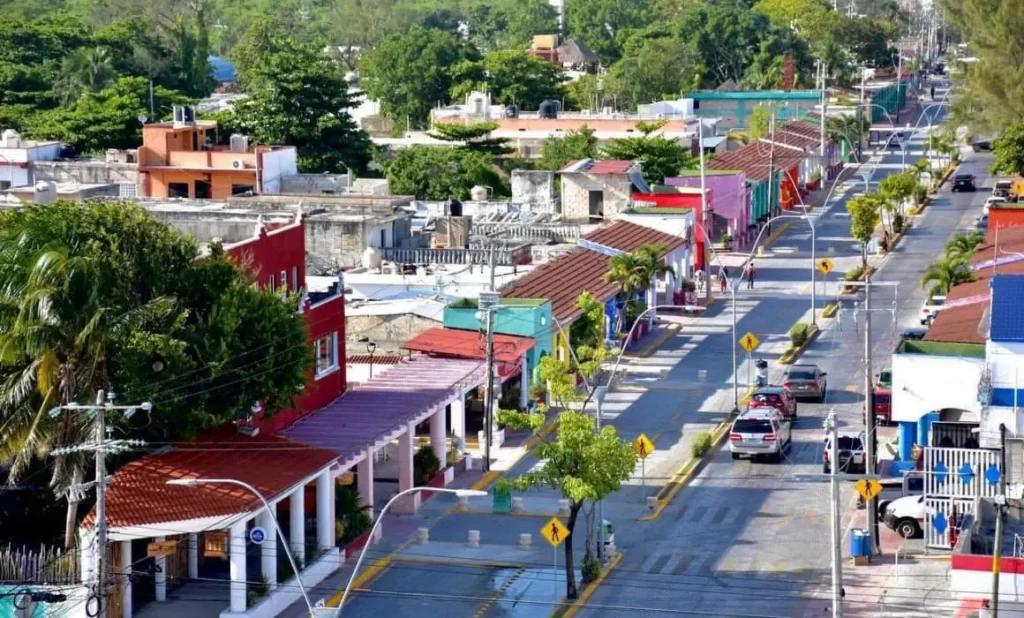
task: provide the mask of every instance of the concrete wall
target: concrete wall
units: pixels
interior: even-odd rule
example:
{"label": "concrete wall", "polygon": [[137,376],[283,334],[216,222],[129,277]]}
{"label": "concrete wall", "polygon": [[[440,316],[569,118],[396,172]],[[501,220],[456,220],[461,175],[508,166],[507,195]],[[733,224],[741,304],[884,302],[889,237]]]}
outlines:
{"label": "concrete wall", "polygon": [[314,194],[325,193],[329,194],[342,193],[351,186],[351,180],[349,174],[295,174],[281,177],[280,182],[280,194]]}
{"label": "concrete wall", "polygon": [[944,409],[961,409],[980,414],[980,406],[978,402],[978,382],[985,364],[984,359],[907,353],[892,354],[892,421],[916,422],[926,414]]}
{"label": "concrete wall", "polygon": [[603,191],[604,199],[602,210],[605,217],[611,217],[627,209],[631,203],[632,181],[625,175],[599,175],[581,174],[562,174],[562,214],[565,219],[571,221],[584,221],[590,218],[590,191],[599,190]]}
{"label": "concrete wall", "polygon": [[276,193],[281,191],[281,184],[284,177],[297,175],[297,150],[293,148],[283,148],[262,154],[262,192]]}
{"label": "concrete wall", "polygon": [[361,337],[367,337],[378,344],[377,353],[394,352],[399,352],[402,344],[412,338],[428,329],[442,326],[441,320],[431,320],[412,313],[403,314],[358,316],[345,316],[345,330],[349,339],[354,341]]}
{"label": "concrete wall", "polygon": [[[110,163],[102,161],[37,161],[29,164],[30,179],[31,183],[44,180],[60,184],[69,183],[89,184],[128,183],[138,186],[139,180],[138,166],[134,164]],[[4,175],[0,173],[0,180]]]}
{"label": "concrete wall", "polygon": [[513,170],[511,184],[512,192],[512,202],[518,204],[527,204],[541,206],[554,209],[555,189],[554,173],[550,171]]}

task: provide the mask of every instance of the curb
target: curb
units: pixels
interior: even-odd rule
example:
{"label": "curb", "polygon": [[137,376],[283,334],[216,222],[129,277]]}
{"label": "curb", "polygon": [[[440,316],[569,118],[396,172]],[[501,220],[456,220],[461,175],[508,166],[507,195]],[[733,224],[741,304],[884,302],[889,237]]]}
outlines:
{"label": "curb", "polygon": [[[868,274],[873,274],[877,269],[873,266],[869,264],[867,267],[854,281],[858,281],[863,282]],[[843,295],[851,295],[856,294],[859,288],[844,285],[840,293]]]}
{"label": "curb", "polygon": [[784,365],[791,365],[806,349],[817,337],[820,333],[821,329],[815,326],[810,327],[810,332],[803,344],[796,348],[791,348],[781,355],[777,363]]}
{"label": "curb", "polygon": [[638,521],[653,521],[659,518],[664,510],[681,490],[686,486],[696,472],[700,470],[706,462],[710,460],[718,450],[734,419],[730,413],[726,419],[721,422],[710,432],[712,436],[712,444],[706,454],[699,458],[690,458],[660,491],[657,495],[657,506],[652,513],[637,518]]}
{"label": "curb", "polygon": [[551,617],[569,618],[573,618],[576,614],[589,599],[601,584],[623,559],[623,553],[618,553],[601,572],[596,579],[587,586],[576,600],[567,608],[564,607],[566,600],[563,600],[559,608],[552,612]]}
{"label": "curb", "polygon": [[820,318],[827,319],[832,318],[837,312],[839,307],[838,303],[830,303],[823,309],[819,315]]}
{"label": "curb", "polygon": [[764,241],[762,247],[766,250],[773,244],[793,225],[792,220],[784,223]]}
{"label": "curb", "polygon": [[680,330],[680,325],[673,323],[667,327],[665,332],[639,352],[632,354],[624,354],[624,358],[648,358],[660,347]]}
{"label": "curb", "polygon": [[[351,588],[352,592],[357,592],[386,571],[399,553],[405,550],[409,545],[413,543],[414,538],[409,538],[386,556],[377,560],[365,569],[352,583]],[[340,603],[344,594],[344,589],[337,592],[325,602],[326,607],[340,608]]]}
{"label": "curb", "polygon": [[473,618],[482,618],[505,594],[511,586],[527,569],[518,566],[515,574],[511,575],[501,587],[496,592],[491,598],[487,601],[474,613]]}

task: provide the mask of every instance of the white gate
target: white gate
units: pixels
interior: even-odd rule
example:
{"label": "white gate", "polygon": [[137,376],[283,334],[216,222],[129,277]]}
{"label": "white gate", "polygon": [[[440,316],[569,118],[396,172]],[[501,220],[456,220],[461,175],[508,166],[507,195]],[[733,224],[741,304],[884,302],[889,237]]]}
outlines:
{"label": "white gate", "polygon": [[999,493],[1000,467],[1000,454],[996,450],[926,447],[924,454],[925,499],[926,511],[924,530],[926,548],[951,549],[950,530],[962,516],[973,514],[976,499],[980,497],[994,497]]}

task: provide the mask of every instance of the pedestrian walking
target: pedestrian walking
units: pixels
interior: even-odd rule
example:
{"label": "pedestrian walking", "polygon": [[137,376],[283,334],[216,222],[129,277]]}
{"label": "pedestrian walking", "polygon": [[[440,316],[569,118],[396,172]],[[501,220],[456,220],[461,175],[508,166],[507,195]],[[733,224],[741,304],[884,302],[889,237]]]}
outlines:
{"label": "pedestrian walking", "polygon": [[751,290],[754,286],[755,271],[753,262],[750,262],[747,266],[746,270],[747,288]]}
{"label": "pedestrian walking", "polygon": [[719,278],[720,288],[721,294],[725,294],[727,290],[728,271],[723,265],[720,269]]}

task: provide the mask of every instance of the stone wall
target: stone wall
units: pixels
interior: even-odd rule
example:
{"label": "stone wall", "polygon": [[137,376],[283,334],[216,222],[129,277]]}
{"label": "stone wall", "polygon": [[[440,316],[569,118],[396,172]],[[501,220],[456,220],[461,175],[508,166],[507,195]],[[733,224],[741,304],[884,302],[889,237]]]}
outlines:
{"label": "stone wall", "polygon": [[555,201],[555,186],[554,173],[550,171],[514,170],[511,176],[512,202],[518,204],[527,204],[540,207],[542,211],[553,211]]}
{"label": "stone wall", "polygon": [[562,214],[567,221],[586,221],[590,216],[590,191],[603,191],[603,216],[609,218],[626,210],[630,204],[632,189],[632,183],[628,176],[608,175],[562,174]]}
{"label": "stone wall", "polygon": [[347,316],[345,329],[348,345],[355,345],[351,352],[361,354],[366,352],[364,343],[354,343],[361,337],[367,337],[378,344],[376,353],[388,353],[399,352],[402,344],[412,338],[428,329],[442,326],[441,315],[438,316],[438,320],[431,320],[411,313],[392,315],[352,316]]}
{"label": "stone wall", "polygon": [[30,176],[30,183],[46,180],[60,184],[67,183],[91,184],[130,183],[138,186],[140,178],[137,165],[125,163],[109,163],[102,161],[37,161],[29,164]]}
{"label": "stone wall", "polygon": [[306,233],[307,263],[312,273],[326,274],[336,272],[342,267],[361,264],[363,252],[368,245],[368,229],[365,221],[335,221],[328,218],[308,217],[306,221]]}

